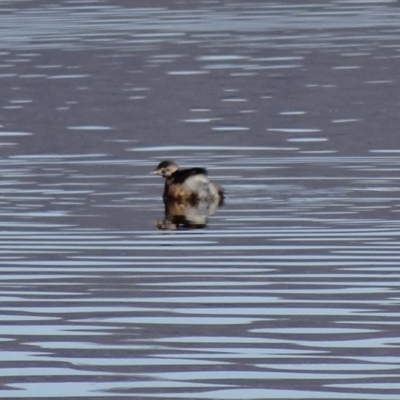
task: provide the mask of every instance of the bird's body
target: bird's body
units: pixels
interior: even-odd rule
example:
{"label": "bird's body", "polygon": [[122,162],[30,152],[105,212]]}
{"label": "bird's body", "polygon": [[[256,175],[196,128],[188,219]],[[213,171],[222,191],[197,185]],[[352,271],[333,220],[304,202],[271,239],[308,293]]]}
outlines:
{"label": "bird's body", "polygon": [[164,199],[166,200],[181,201],[185,202],[210,201],[221,203],[224,196],[223,189],[219,186],[209,180],[206,169],[197,167],[185,169],[179,169],[178,165],[172,161],[162,161],[151,174],[160,175],[165,178]]}

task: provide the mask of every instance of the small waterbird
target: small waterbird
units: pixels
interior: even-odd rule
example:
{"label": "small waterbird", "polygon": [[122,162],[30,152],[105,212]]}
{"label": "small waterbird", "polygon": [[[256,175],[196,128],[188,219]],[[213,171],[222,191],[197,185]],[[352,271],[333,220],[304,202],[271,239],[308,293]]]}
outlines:
{"label": "small waterbird", "polygon": [[218,205],[222,204],[224,196],[224,191],[220,186],[210,181],[207,175],[207,169],[198,167],[185,169],[180,169],[174,161],[166,160],[161,162],[151,174],[155,175],[159,175],[165,178],[165,185],[163,197],[165,201],[177,201],[194,203],[200,201],[216,202]]}

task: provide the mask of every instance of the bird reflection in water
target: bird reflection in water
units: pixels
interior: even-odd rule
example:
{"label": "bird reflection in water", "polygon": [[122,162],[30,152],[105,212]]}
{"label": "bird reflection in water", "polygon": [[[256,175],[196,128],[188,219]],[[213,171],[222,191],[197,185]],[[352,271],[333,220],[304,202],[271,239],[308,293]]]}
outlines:
{"label": "bird reflection in water", "polygon": [[156,225],[158,229],[163,230],[188,229],[199,229],[203,228],[207,225],[209,216],[213,215],[216,210],[222,205],[222,202],[199,201],[194,203],[174,201],[175,200],[164,200],[165,208],[165,216],[162,220],[158,220]]}
{"label": "bird reflection in water", "polygon": [[222,188],[209,180],[206,169],[195,167],[197,168],[180,169],[176,163],[172,161],[162,161],[151,174],[155,175],[159,175],[165,178],[165,183],[163,197],[165,208],[165,218],[157,223],[157,227],[164,230],[186,228],[204,228],[208,221],[208,217],[214,213],[218,207],[222,206],[224,199],[224,192]]}

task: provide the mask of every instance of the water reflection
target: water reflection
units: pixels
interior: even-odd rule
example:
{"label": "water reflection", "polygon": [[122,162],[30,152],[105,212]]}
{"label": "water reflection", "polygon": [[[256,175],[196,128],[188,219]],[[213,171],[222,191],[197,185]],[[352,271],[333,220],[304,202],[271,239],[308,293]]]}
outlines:
{"label": "water reflection", "polygon": [[208,201],[204,200],[195,202],[181,202],[167,199],[164,201],[165,207],[165,215],[162,220],[158,220],[156,225],[158,229],[163,230],[188,229],[200,229],[206,227],[209,217],[214,214],[219,207],[223,205],[223,200]]}

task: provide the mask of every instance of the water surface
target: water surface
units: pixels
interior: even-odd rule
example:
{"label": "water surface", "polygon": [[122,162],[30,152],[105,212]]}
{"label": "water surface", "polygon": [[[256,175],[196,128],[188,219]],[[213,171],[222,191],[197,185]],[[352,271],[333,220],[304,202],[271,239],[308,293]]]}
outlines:
{"label": "water surface", "polygon": [[[0,267],[1,273],[0,388],[3,398],[79,398],[266,399],[399,399],[400,358],[398,329],[400,293],[399,148],[400,12],[397,1],[331,1],[317,2],[201,1],[194,4],[176,1],[61,1],[1,2],[0,82],[2,90],[0,101]],[[226,205],[211,212],[201,229],[157,230],[157,222],[163,218],[162,181],[147,174],[164,158],[173,158],[182,166],[206,166],[213,179],[223,185],[227,194]]]}

